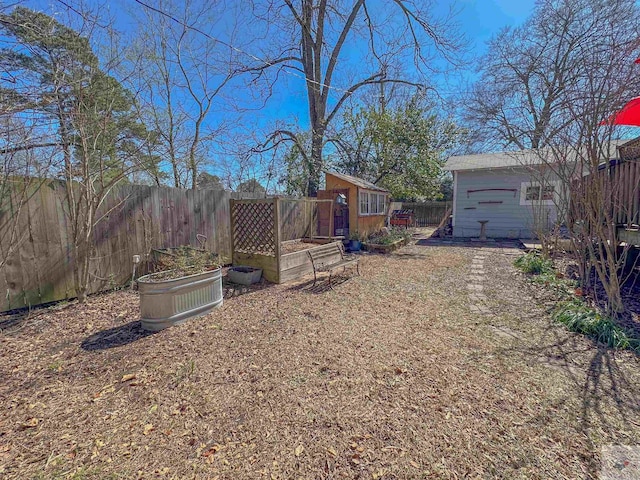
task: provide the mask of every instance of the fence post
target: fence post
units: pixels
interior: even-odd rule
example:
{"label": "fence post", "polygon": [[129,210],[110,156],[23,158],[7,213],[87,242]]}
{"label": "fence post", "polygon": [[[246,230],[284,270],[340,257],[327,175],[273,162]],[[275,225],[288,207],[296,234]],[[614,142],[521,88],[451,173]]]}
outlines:
{"label": "fence post", "polygon": [[280,282],[280,266],[281,244],[280,211],[280,198],[275,196],[273,200],[274,204],[274,239],[275,243],[276,269],[277,281]]}
{"label": "fence post", "polygon": [[229,201],[230,203],[230,233],[231,255],[231,260],[232,266],[234,262],[235,248],[235,208],[234,210],[236,200],[231,197]]}

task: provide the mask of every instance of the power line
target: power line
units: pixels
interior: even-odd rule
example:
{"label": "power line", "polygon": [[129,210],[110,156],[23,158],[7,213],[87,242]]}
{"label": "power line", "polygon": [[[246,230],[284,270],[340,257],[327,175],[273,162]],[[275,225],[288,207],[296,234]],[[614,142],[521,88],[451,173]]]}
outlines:
{"label": "power line", "polygon": [[[135,2],[146,8],[151,10],[165,17],[187,29],[192,30],[237,52],[247,56],[259,62],[264,63],[266,68],[276,65],[276,63],[268,60],[263,59],[251,53],[241,49],[229,43],[219,39],[196,27],[188,25],[184,22],[178,19],[172,15],[160,9],[150,5],[141,0],[132,0]],[[285,73],[296,77],[308,82],[327,89],[334,90],[344,93],[350,94],[355,93],[342,88],[329,85],[322,82],[319,82],[297,73],[290,71],[291,67],[285,64],[282,64]]]}

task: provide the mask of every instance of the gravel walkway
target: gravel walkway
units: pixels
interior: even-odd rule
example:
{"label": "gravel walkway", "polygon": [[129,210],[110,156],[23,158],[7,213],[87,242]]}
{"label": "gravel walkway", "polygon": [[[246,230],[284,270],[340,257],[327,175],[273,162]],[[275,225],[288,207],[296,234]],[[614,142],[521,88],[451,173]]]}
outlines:
{"label": "gravel walkway", "polygon": [[640,360],[630,353],[606,351],[550,322],[546,305],[539,305],[524,278],[511,265],[519,250],[508,244],[459,244],[421,239],[391,255],[362,255],[361,275],[330,290],[304,282],[240,291],[210,315],[152,335],[142,333],[137,322],[138,296],[121,291],[92,297],[89,302],[41,310],[18,322],[0,318],[0,402],[0,476],[4,478],[167,478],[274,479],[597,478],[603,445],[640,443]]}

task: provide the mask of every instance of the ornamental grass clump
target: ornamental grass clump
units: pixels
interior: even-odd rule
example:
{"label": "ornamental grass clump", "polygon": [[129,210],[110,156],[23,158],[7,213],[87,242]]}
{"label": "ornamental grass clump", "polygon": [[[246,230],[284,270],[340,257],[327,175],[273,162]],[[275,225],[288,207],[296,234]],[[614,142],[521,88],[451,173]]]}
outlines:
{"label": "ornamental grass clump", "polygon": [[524,272],[532,275],[531,282],[540,285],[555,293],[555,299],[559,302],[552,313],[553,320],[566,326],[569,330],[589,337],[601,344],[614,349],[631,349],[640,352],[640,338],[622,328],[611,318],[599,312],[576,295],[582,295],[581,291],[574,282],[565,278],[554,269],[552,262],[536,252],[531,252],[516,258],[514,265]]}
{"label": "ornamental grass clump", "polygon": [[552,315],[553,319],[558,322],[563,324],[572,331],[586,335],[592,338],[598,342],[610,348],[619,349],[632,349],[638,351],[640,348],[640,339],[635,338],[613,322],[613,320],[600,314],[578,299],[574,299],[562,303],[558,306]]}
{"label": "ornamental grass clump", "polygon": [[545,274],[553,272],[553,266],[552,261],[535,252],[529,252],[517,258],[514,263],[515,266],[524,272],[535,275]]}

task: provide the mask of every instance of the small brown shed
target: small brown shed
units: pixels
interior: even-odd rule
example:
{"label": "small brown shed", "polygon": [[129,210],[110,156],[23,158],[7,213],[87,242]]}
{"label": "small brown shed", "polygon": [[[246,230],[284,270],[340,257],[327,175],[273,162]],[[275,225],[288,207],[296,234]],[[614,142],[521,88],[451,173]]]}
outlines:
{"label": "small brown shed", "polygon": [[363,237],[384,227],[390,200],[389,191],[368,181],[355,177],[335,172],[325,172],[326,189],[318,191],[318,199],[329,199],[334,200],[333,204],[323,204],[319,211],[319,235],[348,237],[350,233],[357,232]]}

